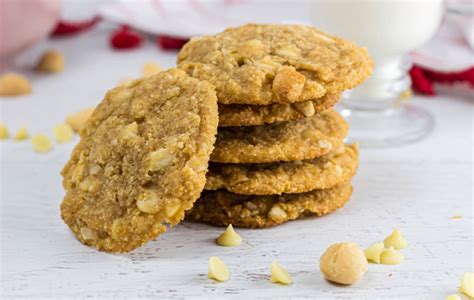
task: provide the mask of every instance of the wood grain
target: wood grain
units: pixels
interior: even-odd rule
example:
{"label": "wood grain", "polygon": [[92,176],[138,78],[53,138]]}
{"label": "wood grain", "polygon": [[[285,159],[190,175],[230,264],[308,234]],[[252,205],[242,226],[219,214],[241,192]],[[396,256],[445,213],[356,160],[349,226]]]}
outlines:
{"label": "wood grain", "polygon": [[[244,241],[240,247],[228,248],[215,246],[214,240],[223,229],[185,222],[143,247],[129,254],[113,255],[98,252],[79,243],[59,218],[59,204],[63,195],[59,173],[74,144],[56,145],[51,154],[35,155],[29,142],[16,143],[9,141],[0,143],[0,298],[139,298],[255,298],[380,299],[441,299],[457,290],[462,273],[473,269],[473,158],[473,106],[471,101],[442,96],[431,99],[418,99],[413,102],[425,107],[435,115],[437,127],[434,133],[422,142],[408,146],[384,150],[361,150],[361,167],[354,181],[355,193],[348,205],[336,213],[322,218],[311,218],[264,230],[238,230]],[[124,77],[139,73],[140,67],[145,61],[155,59],[163,66],[173,65],[174,53],[158,53],[152,44],[140,51],[127,53],[111,53],[106,44],[108,30],[100,28],[89,34],[72,39],[53,41],[34,50],[31,59],[46,46],[62,49],[69,60],[67,70],[62,74],[49,77],[41,77],[31,74],[34,94],[11,101],[0,101],[1,120],[14,129],[25,123],[32,133],[42,132],[49,133],[69,113],[97,103],[107,89]],[[364,247],[381,240],[398,226],[409,241],[409,247],[403,251],[407,261],[399,266],[370,265],[368,273],[360,283],[350,287],[335,286],[325,281],[318,269],[319,256],[332,242],[353,241]],[[207,259],[217,254],[228,264],[232,278],[227,283],[215,283],[207,279]],[[274,260],[281,262],[293,276],[294,284],[290,286],[278,286],[269,282],[270,263]],[[80,45],[97,45],[87,53],[78,50]],[[459,214],[462,219],[450,219]]]}

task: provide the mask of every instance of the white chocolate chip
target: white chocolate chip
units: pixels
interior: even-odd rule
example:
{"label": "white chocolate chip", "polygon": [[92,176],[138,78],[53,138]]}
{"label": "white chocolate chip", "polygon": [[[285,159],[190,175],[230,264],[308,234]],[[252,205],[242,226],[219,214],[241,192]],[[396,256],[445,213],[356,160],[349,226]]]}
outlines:
{"label": "white chocolate chip", "polygon": [[0,123],[0,140],[3,140],[8,138],[9,136],[9,131],[5,124],[1,122]]}
{"label": "white chocolate chip", "polygon": [[335,172],[337,176],[342,176],[343,174],[343,170],[341,166],[337,165],[335,167]]}
{"label": "white chocolate chip", "polygon": [[198,173],[203,172],[207,170],[207,164],[201,161],[198,157],[195,156],[193,157],[187,161],[186,165],[193,169],[194,171]]}
{"label": "white chocolate chip", "polygon": [[226,265],[225,264],[219,257],[213,256],[209,258],[208,271],[208,278],[213,279],[220,282],[226,281],[229,279],[230,275]]}
{"label": "white chocolate chip", "polygon": [[58,143],[65,143],[69,141],[73,138],[74,132],[70,125],[66,124],[58,124],[54,129],[54,134],[55,138]]}
{"label": "white chocolate chip", "polygon": [[275,51],[276,54],[283,57],[293,59],[298,59],[299,57],[299,49],[294,46],[289,46],[281,48],[280,48]]}
{"label": "white chocolate chip", "polygon": [[124,139],[132,138],[137,136],[138,134],[138,123],[137,125],[136,121],[125,126],[123,126],[120,132],[120,137]]}
{"label": "white chocolate chip", "polygon": [[86,177],[79,185],[80,188],[84,191],[91,192],[95,190],[96,190],[96,185],[93,180],[88,177]]}
{"label": "white chocolate chip", "polygon": [[278,283],[282,284],[287,285],[291,284],[293,281],[290,275],[287,271],[282,265],[275,261],[271,263],[271,282],[274,283]]}
{"label": "white chocolate chip", "polygon": [[157,212],[159,208],[158,207],[159,199],[156,191],[152,189],[148,189],[150,190],[146,190],[143,194],[139,196],[136,202],[136,204],[139,210],[146,213],[155,213]]}
{"label": "white chocolate chip", "polygon": [[15,133],[14,138],[14,140],[19,141],[25,140],[29,138],[29,134],[27,128],[24,126],[23,126]]}
{"label": "white chocolate chip", "polygon": [[50,140],[46,135],[42,134],[38,134],[34,136],[31,141],[34,149],[36,152],[41,153],[49,152],[52,148],[52,144]]}
{"label": "white chocolate chip", "polygon": [[385,247],[388,248],[393,245],[393,248],[397,250],[406,248],[408,243],[406,239],[402,236],[401,232],[397,229],[396,228],[389,236],[385,238],[384,243]]}
{"label": "white chocolate chip", "polygon": [[322,148],[328,148],[330,151],[332,148],[332,144],[329,142],[325,140],[320,140],[319,142],[318,140],[318,145]]}
{"label": "white chocolate chip", "polygon": [[279,206],[274,204],[268,213],[268,218],[272,220],[280,221],[286,219],[287,217],[287,213]]}
{"label": "white chocolate chip", "polygon": [[314,105],[312,101],[305,101],[303,102],[299,102],[294,104],[296,109],[306,117],[309,117],[314,115],[315,114],[315,110]]}
{"label": "white chocolate chip", "polygon": [[364,251],[365,257],[366,255],[367,260],[378,264],[380,263],[380,256],[382,252],[384,249],[384,245],[381,241],[380,243],[377,243],[373,244],[370,246],[365,250]]}
{"label": "white chocolate chip", "polygon": [[461,282],[460,288],[460,292],[472,298],[474,298],[474,273],[472,272],[465,272],[463,275]]}
{"label": "white chocolate chip", "polygon": [[114,101],[127,101],[133,97],[134,92],[132,89],[124,88],[123,89],[114,94],[111,99]]}
{"label": "white chocolate chip", "polygon": [[237,246],[241,244],[242,240],[239,234],[237,234],[233,228],[232,224],[229,224],[225,231],[218,237],[216,241],[218,245],[223,246],[229,247],[233,246]]}
{"label": "white chocolate chip", "polygon": [[383,250],[380,256],[380,263],[382,264],[391,265],[395,265],[403,263],[404,259],[404,258],[403,254],[394,249],[392,245],[387,249]]}
{"label": "white chocolate chip", "polygon": [[99,165],[96,165],[92,166],[89,170],[89,174],[92,175],[96,175],[101,171],[101,167]]}
{"label": "white chocolate chip", "polygon": [[165,215],[166,213],[167,217],[171,217],[170,218],[176,215],[179,210],[181,209],[181,204],[179,203],[175,203],[177,204],[172,204],[165,207]]}
{"label": "white chocolate chip", "polygon": [[169,150],[165,148],[162,148],[157,150],[150,153],[149,156],[149,168],[148,166],[149,171],[157,171],[169,166],[174,162],[174,155]]}
{"label": "white chocolate chip", "polygon": [[80,232],[84,240],[93,240],[97,239],[97,235],[95,231],[87,227],[82,227],[81,229],[80,227]]}

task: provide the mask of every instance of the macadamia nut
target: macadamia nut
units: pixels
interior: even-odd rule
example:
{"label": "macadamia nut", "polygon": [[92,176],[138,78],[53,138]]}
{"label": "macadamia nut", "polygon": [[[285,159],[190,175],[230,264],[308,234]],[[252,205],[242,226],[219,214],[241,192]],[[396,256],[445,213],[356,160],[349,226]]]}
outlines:
{"label": "macadamia nut", "polygon": [[74,131],[79,133],[82,128],[84,127],[86,122],[92,114],[94,110],[94,108],[88,108],[81,111],[75,113],[71,115],[66,118],[66,122]]}
{"label": "macadamia nut", "polygon": [[64,70],[65,62],[64,58],[62,54],[62,53],[56,50],[49,50],[44,53],[40,59],[36,67],[37,70],[41,72],[55,73],[60,72]]}
{"label": "macadamia nut", "polygon": [[320,258],[320,269],[326,279],[333,282],[347,285],[352,284],[361,279],[368,269],[368,263],[363,251],[359,247],[359,246],[353,243],[338,243],[329,247]]}
{"label": "macadamia nut", "polygon": [[8,73],[0,76],[0,96],[12,96],[30,94],[32,90],[31,86],[27,78],[21,75],[13,73]]}
{"label": "macadamia nut", "polygon": [[145,77],[151,76],[156,74],[160,72],[161,70],[160,66],[158,64],[151,62],[147,62],[149,63],[145,63],[142,68],[142,76]]}

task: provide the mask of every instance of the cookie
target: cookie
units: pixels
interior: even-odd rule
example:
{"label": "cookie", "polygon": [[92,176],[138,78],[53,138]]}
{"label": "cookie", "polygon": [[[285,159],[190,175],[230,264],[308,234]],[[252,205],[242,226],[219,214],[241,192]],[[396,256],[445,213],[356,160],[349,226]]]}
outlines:
{"label": "cookie", "polygon": [[211,164],[209,168],[205,189],[212,190],[225,189],[233,193],[251,195],[270,195],[286,193],[301,193],[316,189],[325,189],[330,188],[342,182],[346,182],[355,174],[358,164],[358,145],[345,145],[326,155],[310,160],[275,163],[259,164]]}
{"label": "cookie", "polygon": [[205,191],[188,214],[186,219],[208,223],[219,226],[226,226],[230,224],[237,227],[260,228],[270,227],[310,215],[321,216],[332,212],[343,206],[349,199],[352,192],[352,187],[350,183],[342,183],[330,189],[318,190],[297,194],[284,194],[280,196],[275,195],[269,196],[248,196],[236,194],[224,190],[212,191]]}
{"label": "cookie", "polygon": [[262,163],[311,159],[329,153],[331,149],[336,148],[342,143],[342,139],[346,136],[348,129],[347,123],[335,111],[329,110],[308,118],[259,126],[237,127],[220,128],[218,132],[215,148],[211,156],[211,162],[230,163]]}
{"label": "cookie", "polygon": [[219,104],[218,108],[219,112],[219,127],[240,126],[249,126],[269,124],[277,122],[300,119],[312,116],[333,106],[339,99],[340,94],[328,94],[319,99],[311,100],[295,103],[275,103],[267,105],[256,105],[234,104],[227,105],[225,104]]}
{"label": "cookie", "polygon": [[310,26],[298,25],[277,25],[250,24],[239,27],[228,29],[221,33],[211,36],[204,36],[191,39],[179,52],[177,60],[178,67],[184,70],[193,77],[209,81],[216,86],[218,101],[224,104],[242,104],[265,105],[272,103],[292,103],[316,99],[328,94],[337,94],[344,90],[353,88],[369,77],[373,69],[373,63],[366,49],[361,48],[350,42],[324,33]]}
{"label": "cookie", "polygon": [[61,215],[64,221],[82,243],[110,252],[128,252],[166,231],[166,224],[175,225],[184,218],[184,211],[190,209],[205,185],[205,175],[218,126],[217,100],[214,88],[209,84],[190,77],[179,69],[171,69],[153,76],[134,81],[128,85],[112,89],[94,111],[86,126],[81,132],[81,139],[61,173],[66,194],[61,205]]}

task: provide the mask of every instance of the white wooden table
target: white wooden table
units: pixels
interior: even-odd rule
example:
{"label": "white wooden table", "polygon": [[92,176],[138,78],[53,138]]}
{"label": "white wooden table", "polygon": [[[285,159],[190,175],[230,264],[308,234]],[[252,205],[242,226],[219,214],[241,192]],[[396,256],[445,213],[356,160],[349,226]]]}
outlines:
{"label": "white wooden table", "polygon": [[[184,222],[145,246],[129,254],[115,255],[98,252],[79,243],[60,219],[59,207],[63,194],[59,172],[66,161],[74,144],[58,145],[48,154],[34,154],[30,142],[0,142],[0,298],[138,298],[249,298],[263,297],[335,299],[441,299],[457,290],[462,273],[473,269],[473,99],[440,96],[427,99],[418,98],[412,101],[432,112],[436,119],[436,129],[426,140],[412,145],[385,150],[362,150],[360,169],[354,181],[355,190],[351,201],[340,211],[322,218],[310,218],[263,230],[239,230],[244,242],[240,247],[226,248],[216,246],[213,241],[222,229],[205,225]],[[25,68],[46,48],[55,47],[64,51],[68,67],[63,74],[49,76],[27,73],[32,79],[34,94],[12,100],[0,100],[1,118],[13,131],[25,123],[31,132],[52,134],[53,126],[62,122],[67,114],[96,104],[108,89],[127,76],[139,76],[141,65],[153,59],[166,68],[174,64],[175,52],[161,52],[151,43],[138,51],[114,52],[108,48],[108,29],[102,28],[77,37],[52,41],[39,46],[20,60]],[[360,283],[349,287],[334,286],[325,281],[318,269],[318,258],[329,244],[342,241],[353,241],[364,247],[381,240],[397,226],[406,235],[410,246],[402,252],[407,256],[405,263],[397,266],[369,265],[369,271]],[[231,272],[231,280],[225,283],[215,283],[207,278],[207,261],[211,255],[218,255],[226,262]],[[278,286],[269,282],[270,263],[274,260],[281,262],[294,277],[294,285]],[[452,219],[456,214],[463,218]]]}

